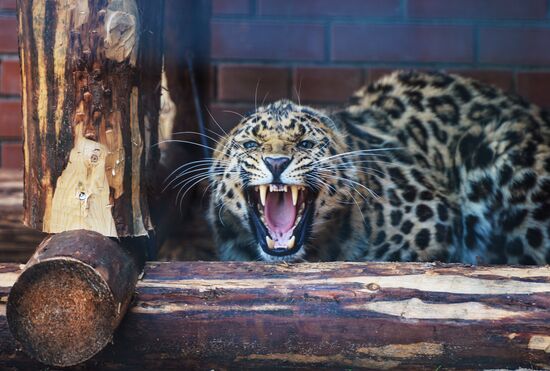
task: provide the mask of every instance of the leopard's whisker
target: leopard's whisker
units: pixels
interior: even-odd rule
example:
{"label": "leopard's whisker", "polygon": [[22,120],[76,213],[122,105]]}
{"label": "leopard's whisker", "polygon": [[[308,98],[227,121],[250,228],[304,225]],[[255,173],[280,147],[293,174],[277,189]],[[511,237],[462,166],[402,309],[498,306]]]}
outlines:
{"label": "leopard's whisker", "polygon": [[256,112],[258,111],[257,102],[257,97],[259,86],[261,79],[260,77],[257,81],[256,88],[255,86],[254,103],[254,111]]}
{"label": "leopard's whisker", "polygon": [[335,158],[346,156],[363,155],[368,154],[366,153],[376,155],[377,152],[389,151],[396,150],[405,149],[402,147],[396,147],[392,148],[380,148],[361,150],[351,151],[342,153],[322,158],[316,162],[320,162]]}
{"label": "leopard's whisker", "polygon": [[[359,204],[355,198],[348,190],[344,190],[353,200],[359,211],[359,212],[361,215],[363,222],[365,221],[364,215]],[[366,198],[358,191],[353,187],[350,188],[355,191],[365,202],[366,200]],[[343,202],[342,204],[344,204]]]}
{"label": "leopard's whisker", "polygon": [[[380,170],[367,167],[361,167],[357,168],[349,167],[341,168],[337,166],[333,167],[321,167],[321,170],[328,170],[332,172],[336,172],[339,170],[351,170],[355,172],[356,172],[373,176],[381,180],[384,180],[385,173],[384,172]],[[370,170],[374,172],[372,172],[368,171]]]}
{"label": "leopard's whisker", "polygon": [[218,122],[214,117],[211,112],[208,108],[209,107],[205,107],[206,110],[209,115],[212,119],[213,121],[216,125],[224,134],[224,136],[229,136],[229,135]]}
{"label": "leopard's whisker", "polygon": [[[212,165],[219,162],[219,160],[198,160],[179,166],[168,175],[163,182],[164,185],[170,178],[174,177],[171,182],[164,187],[167,188],[171,184],[174,179],[177,179],[186,174],[190,170],[194,169],[198,167],[205,167],[206,170],[212,167]],[[175,175],[178,171],[182,171],[182,173]],[[186,169],[185,168],[190,165],[192,165]]]}
{"label": "leopard's whisker", "polygon": [[221,143],[220,142],[219,140],[211,136],[199,132],[191,131],[181,131],[179,132],[175,132],[171,134],[174,135],[185,135],[189,134],[196,135],[200,137],[204,137],[212,141],[217,144]]}
{"label": "leopard's whisker", "polygon": [[[210,176],[210,174],[209,174],[204,175],[203,173],[201,177],[197,176],[193,177],[185,182],[182,186],[178,192],[176,196],[176,201],[177,203],[179,199],[179,203],[180,213],[181,211],[182,203],[185,198],[186,194],[195,186],[200,183],[207,180]],[[186,188],[187,188],[181,197],[180,199],[180,196],[181,192]],[[189,182],[194,182],[190,185],[189,186]]]}
{"label": "leopard's whisker", "polygon": [[230,163],[230,161],[221,159],[207,158],[209,159],[205,159],[188,162],[183,164],[179,166],[171,172],[172,173],[166,177],[168,178],[178,171],[187,167],[191,167],[200,164],[210,165],[218,163],[225,164]]}
{"label": "leopard's whisker", "polygon": [[166,139],[152,145],[152,147],[157,146],[164,143],[172,142],[188,144],[194,145],[211,150],[213,152],[220,152],[223,156],[223,152],[209,146],[203,145],[203,144],[190,141],[174,139]]}
{"label": "leopard's whisker", "polygon": [[167,184],[164,187],[162,191],[163,192],[167,189],[175,182],[179,179],[187,175],[195,173],[214,173],[210,171],[210,166],[201,165],[197,165],[197,167],[195,168],[191,168],[184,171],[176,176],[174,176],[172,180]]}
{"label": "leopard's whisker", "polygon": [[242,119],[246,118],[245,117],[244,115],[235,111],[229,110],[223,110],[222,112],[226,113],[230,113],[235,115],[241,118]]}
{"label": "leopard's whisker", "polygon": [[207,179],[212,176],[215,175],[222,175],[227,173],[226,171],[222,171],[214,172],[206,170],[201,173],[193,175],[190,177],[182,180],[178,183],[172,186],[172,189],[176,189],[180,187],[184,187],[190,182],[191,182],[199,177],[204,176],[206,180]]}
{"label": "leopard's whisker", "polygon": [[324,175],[327,176],[337,180],[339,180],[353,184],[361,187],[371,194],[371,197],[372,195],[376,199],[380,197],[373,191],[369,188],[358,182],[348,179],[341,177],[328,174]]}

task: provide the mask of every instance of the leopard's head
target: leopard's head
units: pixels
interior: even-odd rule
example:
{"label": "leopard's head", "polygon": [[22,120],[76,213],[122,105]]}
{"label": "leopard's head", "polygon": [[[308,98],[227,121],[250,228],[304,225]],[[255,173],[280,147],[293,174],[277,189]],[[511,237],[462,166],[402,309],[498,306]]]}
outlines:
{"label": "leopard's head", "polygon": [[345,136],[328,116],[319,111],[284,100],[260,108],[242,119],[240,123],[218,143],[214,156],[215,161],[210,171],[212,195],[209,216],[216,232],[222,258],[229,260],[258,259],[269,261],[298,261],[315,248],[315,232],[326,227],[324,216],[340,207],[350,207],[341,201],[348,198],[350,191],[345,189],[348,183],[342,179],[353,179],[356,170],[346,156],[340,156],[346,152]]}

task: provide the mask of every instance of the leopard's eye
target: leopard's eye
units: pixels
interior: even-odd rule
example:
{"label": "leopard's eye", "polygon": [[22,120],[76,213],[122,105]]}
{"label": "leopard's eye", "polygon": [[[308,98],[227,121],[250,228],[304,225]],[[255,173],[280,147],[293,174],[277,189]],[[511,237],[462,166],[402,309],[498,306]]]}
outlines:
{"label": "leopard's eye", "polygon": [[255,142],[257,141],[250,141],[244,142],[243,145],[245,149],[251,149],[259,147],[259,143]]}
{"label": "leopard's eye", "polygon": [[310,140],[304,140],[298,143],[298,147],[305,149],[310,149],[314,147],[314,142]]}

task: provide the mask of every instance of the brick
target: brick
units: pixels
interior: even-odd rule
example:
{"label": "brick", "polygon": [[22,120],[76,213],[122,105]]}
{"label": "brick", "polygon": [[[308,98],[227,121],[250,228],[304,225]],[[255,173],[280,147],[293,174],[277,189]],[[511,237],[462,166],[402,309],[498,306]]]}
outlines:
{"label": "brick", "polygon": [[16,1],[14,0],[0,0],[0,9],[9,10],[15,10],[16,8]]}
{"label": "brick", "polygon": [[211,25],[211,52],[213,58],[228,59],[270,60],[281,61],[318,61],[324,59],[324,45],[325,41],[323,25],[314,23],[291,23],[264,21],[242,21],[238,22],[224,21],[213,21]]}
{"label": "brick", "polygon": [[22,134],[22,122],[21,105],[20,101],[16,101],[10,100],[0,99],[0,137],[16,138],[20,138]]}
{"label": "brick", "polygon": [[2,142],[0,145],[1,152],[0,155],[1,160],[0,167],[7,169],[23,169],[23,155],[22,144],[18,143]]}
{"label": "brick", "polygon": [[215,15],[246,15],[250,13],[250,0],[212,0],[212,13]]}
{"label": "brick", "polygon": [[[310,102],[335,103],[346,102],[353,92],[360,88],[363,83],[363,76],[362,69],[356,68],[334,68],[312,67],[304,67],[296,69],[293,79],[294,87],[294,96],[298,91],[301,102]],[[297,99],[296,95],[293,99]]]}
{"label": "brick", "polygon": [[448,72],[460,75],[478,80],[485,83],[493,85],[505,91],[513,91],[514,87],[513,85],[514,77],[513,72],[509,70],[473,70],[453,69],[449,69]]}
{"label": "brick", "polygon": [[289,86],[289,73],[288,69],[275,67],[244,65],[221,65],[218,69],[218,97],[220,100],[233,101],[247,101],[252,102],[257,101],[259,105],[264,98],[269,102],[283,98],[288,98]]}
{"label": "brick", "polygon": [[541,0],[442,0],[408,0],[408,4],[407,15],[413,18],[444,18],[489,19],[544,19],[547,13],[547,0]]}
{"label": "brick", "polygon": [[528,65],[547,66],[550,62],[550,29],[544,28],[500,27],[480,28],[479,43],[479,60],[484,63],[503,64]]}
{"label": "brick", "polygon": [[[235,125],[239,123],[243,116],[254,110],[254,103],[248,104],[222,103],[217,102],[209,104],[209,111],[217,123],[217,125],[209,114],[208,128],[222,136],[224,132],[229,132]],[[220,127],[218,127],[218,123]]]}
{"label": "brick", "polygon": [[14,60],[4,60],[1,64],[0,88],[0,92],[3,94],[20,95],[21,88],[20,67],[19,62]]}
{"label": "brick", "polygon": [[[389,68],[374,68],[369,70],[367,74],[367,83],[369,84],[375,82],[384,76],[385,76],[396,70],[400,70],[400,68],[393,69]],[[416,68],[411,68],[409,69],[413,69],[417,70]],[[403,68],[406,69],[408,68]]]}
{"label": "brick", "polygon": [[17,42],[17,28],[16,21],[15,17],[0,16],[0,53],[13,53],[17,52],[18,43]]}
{"label": "brick", "polygon": [[399,62],[446,62],[465,63],[472,62],[474,58],[473,35],[473,30],[467,26],[399,25],[361,25],[339,24],[332,27],[332,35],[333,43],[331,53],[332,60],[337,61]]}
{"label": "brick", "polygon": [[260,15],[278,16],[300,16],[333,17],[339,16],[354,17],[394,17],[400,15],[401,8],[401,4],[400,0],[341,0],[337,1],[331,0],[259,0],[258,7],[258,11]]}
{"label": "brick", "polygon": [[517,93],[533,103],[545,108],[550,108],[550,72],[520,72],[517,76]]}

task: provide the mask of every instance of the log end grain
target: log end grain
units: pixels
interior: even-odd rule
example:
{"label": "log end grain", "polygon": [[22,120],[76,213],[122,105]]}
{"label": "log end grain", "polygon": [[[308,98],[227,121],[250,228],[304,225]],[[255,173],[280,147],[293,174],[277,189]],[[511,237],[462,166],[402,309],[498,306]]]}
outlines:
{"label": "log end grain", "polygon": [[27,353],[44,364],[56,366],[71,366],[82,362],[92,357],[107,345],[126,310],[132,296],[140,268],[133,262],[132,258],[119,244],[95,232],[82,230],[60,233],[46,239],[39,247],[13,286],[9,295],[6,310],[6,316],[11,333]]}
{"label": "log end grain", "polygon": [[11,332],[29,354],[41,362],[49,365],[62,366],[74,365],[90,358],[102,349],[110,340],[116,324],[117,310],[112,294],[107,284],[93,268],[77,260],[57,258],[33,265],[22,274],[11,291],[6,314]]}

